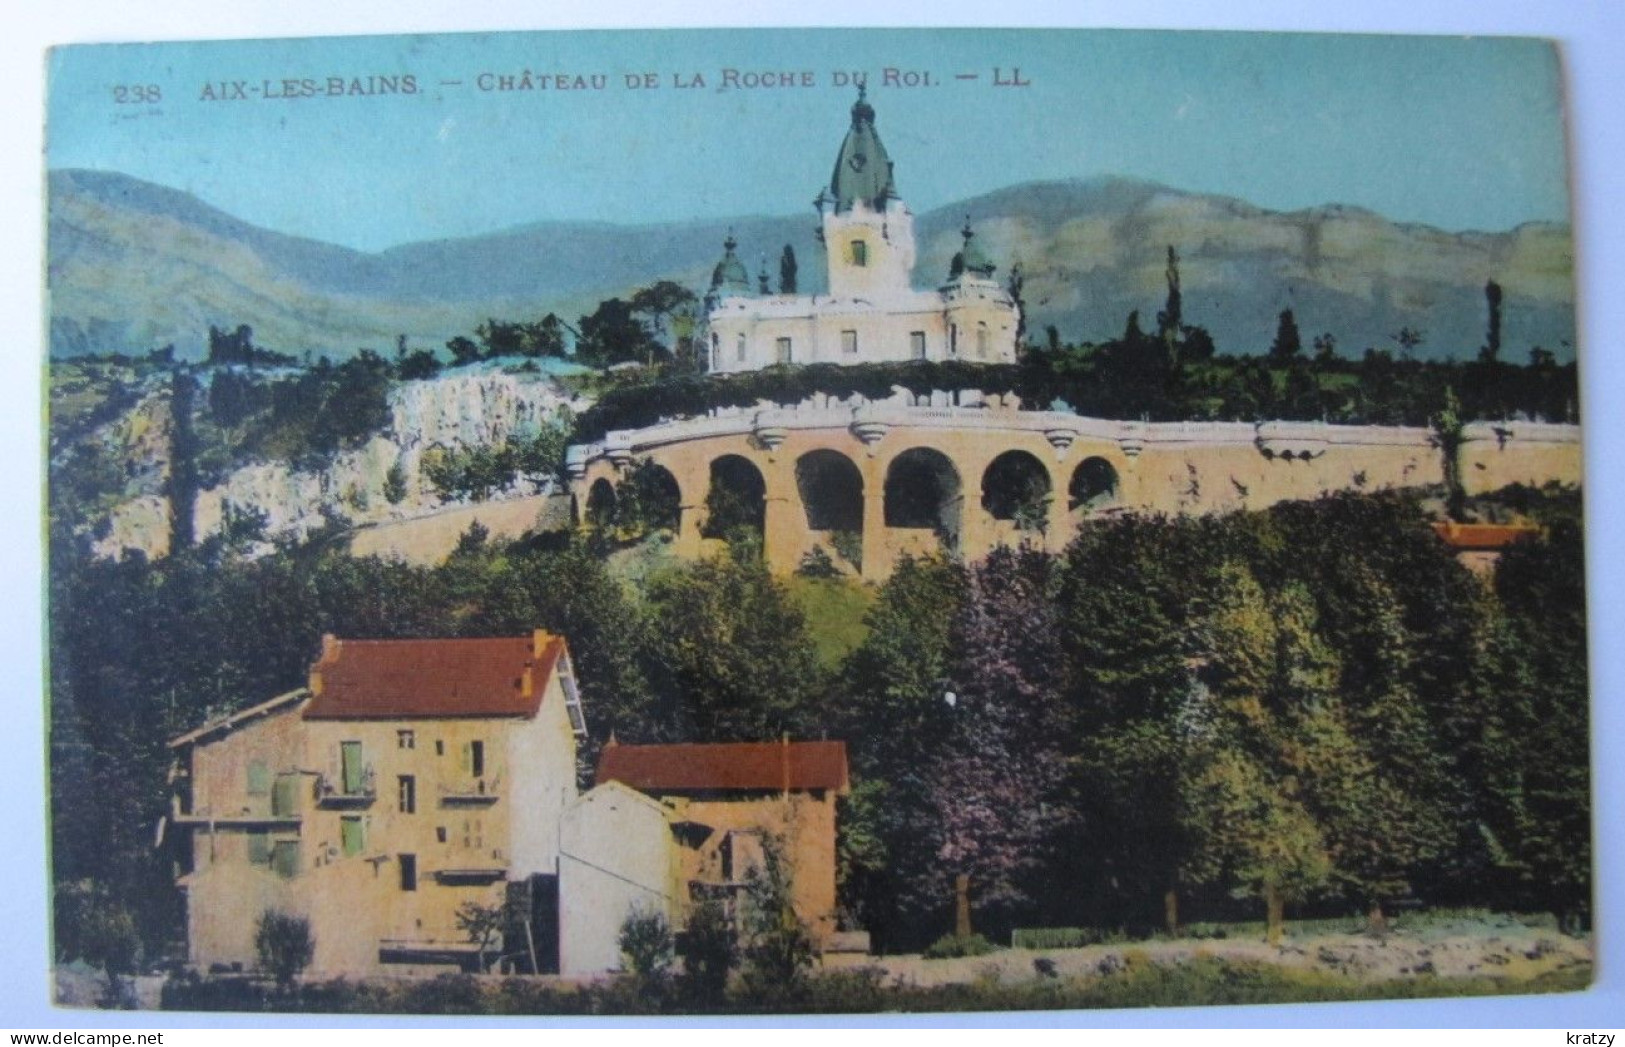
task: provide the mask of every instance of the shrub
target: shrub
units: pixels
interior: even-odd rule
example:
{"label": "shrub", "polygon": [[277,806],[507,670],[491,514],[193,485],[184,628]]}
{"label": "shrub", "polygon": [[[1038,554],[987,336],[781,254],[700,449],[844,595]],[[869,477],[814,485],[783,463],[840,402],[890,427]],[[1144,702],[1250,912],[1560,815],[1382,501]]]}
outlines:
{"label": "shrub", "polygon": [[639,978],[648,981],[660,981],[667,975],[674,959],[674,937],[666,916],[658,911],[635,908],[628,914],[621,927],[618,942],[628,969]]}
{"label": "shrub", "polygon": [[696,907],[689,916],[681,945],[684,990],[692,999],[702,1002],[720,1001],[726,987],[729,976],[738,959],[735,931],[722,907],[714,902],[705,902]]}
{"label": "shrub", "polygon": [[261,967],[274,977],[279,986],[288,988],[313,958],[314,943],[308,919],[268,908],[260,916],[256,932],[255,943]]}
{"label": "shrub", "polygon": [[951,934],[943,936],[926,948],[922,955],[928,959],[942,959],[984,955],[994,952],[996,947],[981,934],[973,934],[962,936]]}
{"label": "shrub", "polygon": [[821,546],[815,546],[803,556],[797,570],[798,575],[809,578],[831,579],[840,577],[841,573],[829,556]]}

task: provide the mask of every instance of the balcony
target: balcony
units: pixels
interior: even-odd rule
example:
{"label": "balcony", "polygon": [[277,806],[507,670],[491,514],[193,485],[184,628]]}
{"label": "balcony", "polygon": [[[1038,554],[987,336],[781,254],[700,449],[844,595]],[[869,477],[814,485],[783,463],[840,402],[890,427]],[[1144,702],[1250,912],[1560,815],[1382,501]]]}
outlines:
{"label": "balcony", "polygon": [[246,805],[234,809],[203,806],[190,811],[184,811],[179,797],[171,797],[170,823],[179,826],[203,826],[212,829],[249,829],[290,830],[297,829],[301,823],[301,817],[298,813],[258,810]]}
{"label": "balcony", "polygon": [[488,781],[483,778],[458,786],[440,785],[439,802],[442,807],[451,808],[490,807],[499,800],[500,777]]}
{"label": "balcony", "polygon": [[507,875],[506,865],[471,865],[465,867],[449,868],[434,870],[430,874],[438,884],[449,886],[470,886],[491,884],[505,879]]}
{"label": "balcony", "polygon": [[347,783],[341,778],[336,781],[324,775],[319,776],[317,783],[317,803],[319,807],[330,810],[341,809],[360,809],[369,807],[376,801],[376,779],[371,766],[364,768],[357,782]]}

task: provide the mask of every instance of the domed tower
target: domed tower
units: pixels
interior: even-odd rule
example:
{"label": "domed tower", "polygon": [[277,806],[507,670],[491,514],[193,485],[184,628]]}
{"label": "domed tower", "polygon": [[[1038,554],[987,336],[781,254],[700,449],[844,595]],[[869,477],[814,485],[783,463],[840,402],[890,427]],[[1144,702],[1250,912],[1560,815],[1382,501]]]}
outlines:
{"label": "domed tower", "polygon": [[826,248],[829,293],[835,298],[864,297],[891,292],[908,292],[916,254],[911,215],[896,192],[893,166],[875,128],[875,113],[862,86],[851,110],[851,124],[838,153],[830,183],[815,202],[822,216],[822,238]]}
{"label": "domed tower", "polygon": [[979,362],[1015,362],[1019,312],[1011,294],[994,279],[996,267],[980,246],[967,216],[962,232],[963,244],[952,260],[948,280],[941,290],[947,323],[947,350],[949,358],[961,358]]}
{"label": "domed tower", "polygon": [[753,293],[751,282],[747,269],[736,255],[737,242],[730,230],[724,242],[724,255],[714,268],[709,289],[705,298],[705,306],[708,311],[715,308],[723,297],[748,296]]}

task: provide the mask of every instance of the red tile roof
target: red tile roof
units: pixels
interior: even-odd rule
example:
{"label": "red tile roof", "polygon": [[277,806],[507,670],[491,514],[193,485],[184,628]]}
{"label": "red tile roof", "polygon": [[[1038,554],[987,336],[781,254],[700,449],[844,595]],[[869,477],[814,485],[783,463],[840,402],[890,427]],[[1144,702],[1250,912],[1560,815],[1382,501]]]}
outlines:
{"label": "red tile roof", "polygon": [[615,780],[649,793],[685,793],[721,790],[768,791],[821,789],[844,790],[848,782],[845,743],[838,741],[788,742],[656,745],[607,745],[601,753],[594,784]]}
{"label": "red tile roof", "polygon": [[1443,522],[1434,524],[1434,530],[1445,543],[1456,550],[1465,551],[1500,549],[1522,538],[1539,534],[1539,528],[1527,525],[1502,525]]}
{"label": "red tile roof", "polygon": [[389,640],[342,640],[325,636],[322,656],[311,668],[310,690],[313,696],[302,715],[308,720],[534,717],[547,684],[566,648],[563,638],[539,630],[531,636],[504,638]]}

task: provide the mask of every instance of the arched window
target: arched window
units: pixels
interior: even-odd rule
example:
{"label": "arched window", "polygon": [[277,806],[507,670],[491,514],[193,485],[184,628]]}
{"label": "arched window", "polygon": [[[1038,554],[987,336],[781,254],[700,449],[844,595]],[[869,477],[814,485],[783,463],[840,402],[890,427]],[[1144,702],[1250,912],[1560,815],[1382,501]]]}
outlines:
{"label": "arched window", "polygon": [[1019,531],[1044,531],[1047,521],[1047,510],[1051,495],[1051,484],[1048,471],[1037,457],[1025,451],[1013,450],[1001,454],[990,463],[982,478],[982,506],[994,519],[1014,523]]}
{"label": "arched window", "polygon": [[1111,505],[1118,499],[1118,473],[1110,462],[1104,458],[1096,456],[1085,459],[1075,470],[1069,485],[1069,508],[1074,511],[1092,511]]}
{"label": "arched window", "polygon": [[914,448],[900,454],[888,467],[884,492],[884,515],[887,528],[932,529],[949,551],[957,551],[961,529],[963,502],[961,479],[951,460],[941,452],[928,448]]}
{"label": "arched window", "polygon": [[739,537],[741,532],[749,532],[760,538],[765,525],[765,481],[757,467],[745,457],[729,454],[713,460],[710,465],[710,481],[706,501],[706,515],[701,530],[703,537],[730,539]]}
{"label": "arched window", "polygon": [[991,345],[990,332],[985,322],[978,322],[976,337],[976,352],[979,359],[985,359],[989,356]]}
{"label": "arched window", "polygon": [[805,510],[807,528],[817,538],[826,542],[855,569],[861,569],[863,534],[863,480],[860,470],[846,455],[834,450],[818,449],[807,453],[797,460],[795,471],[798,493]]}

